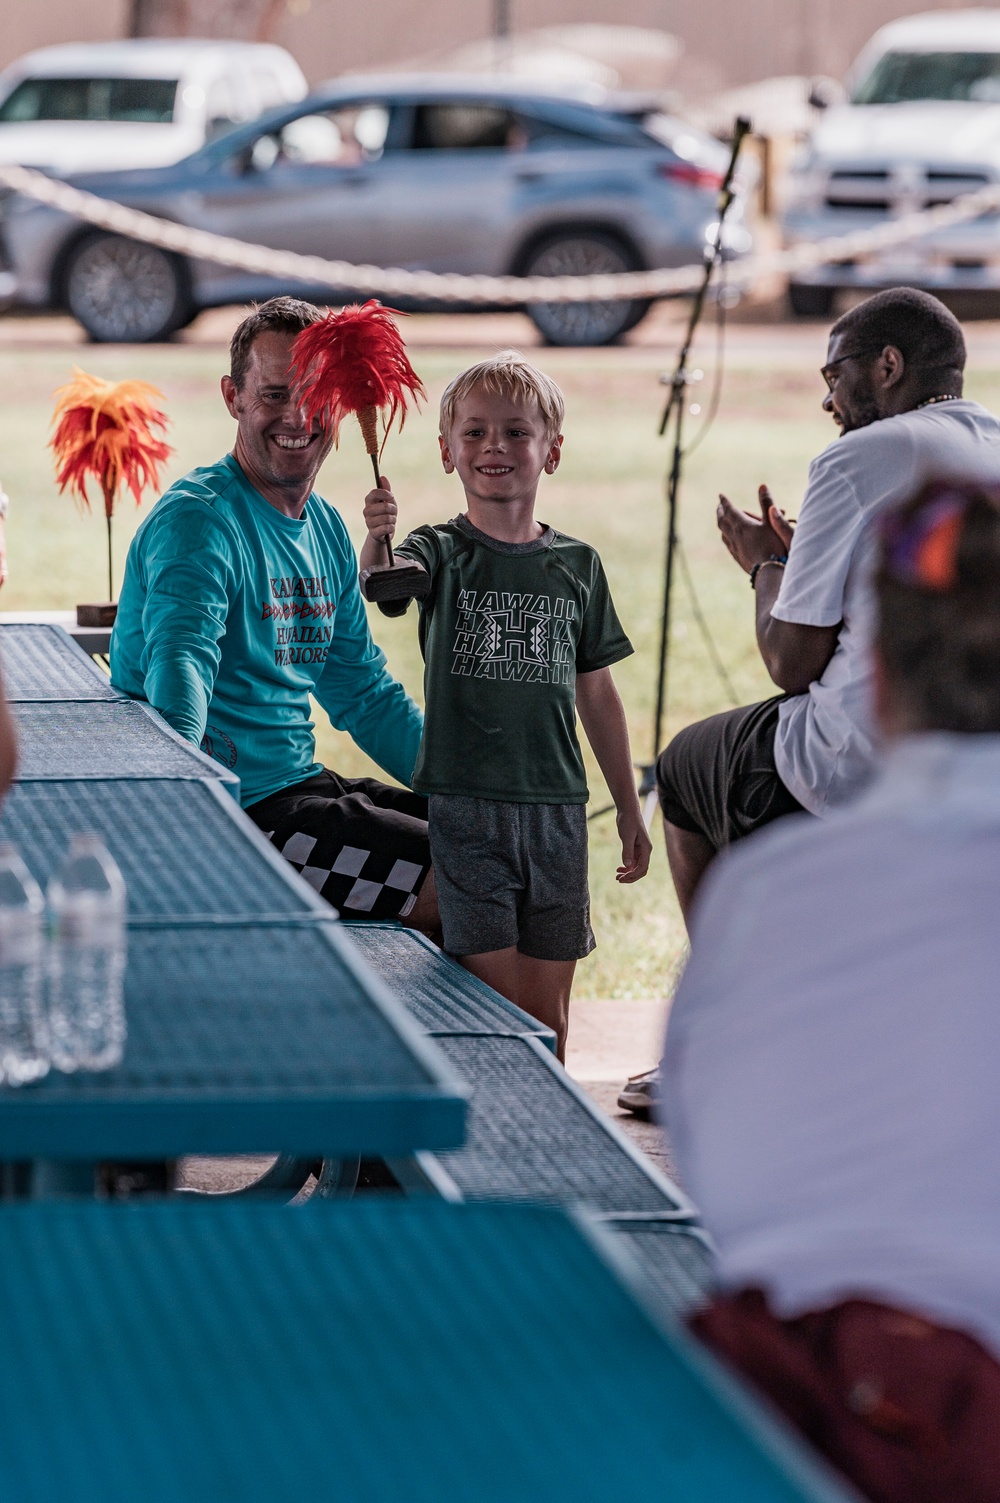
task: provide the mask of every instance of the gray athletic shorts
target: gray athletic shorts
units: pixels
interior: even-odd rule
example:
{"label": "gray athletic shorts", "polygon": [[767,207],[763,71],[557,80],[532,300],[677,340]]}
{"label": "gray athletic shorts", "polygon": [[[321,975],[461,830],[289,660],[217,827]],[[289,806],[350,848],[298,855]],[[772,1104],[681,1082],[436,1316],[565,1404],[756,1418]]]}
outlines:
{"label": "gray athletic shorts", "polygon": [[485,953],[515,946],[528,957],[557,961],[582,960],[596,945],[590,923],[586,807],[580,804],[525,804],[458,796],[429,796],[428,831],[446,951],[457,956]]}

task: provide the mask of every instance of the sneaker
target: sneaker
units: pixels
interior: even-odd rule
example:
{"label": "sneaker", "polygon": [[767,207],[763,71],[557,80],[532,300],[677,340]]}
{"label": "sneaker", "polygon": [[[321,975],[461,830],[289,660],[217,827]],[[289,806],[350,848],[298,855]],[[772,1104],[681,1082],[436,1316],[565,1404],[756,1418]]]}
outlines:
{"label": "sneaker", "polygon": [[652,1118],[660,1103],[659,1064],[653,1069],[630,1078],[617,1098],[618,1106],[623,1109],[641,1117]]}

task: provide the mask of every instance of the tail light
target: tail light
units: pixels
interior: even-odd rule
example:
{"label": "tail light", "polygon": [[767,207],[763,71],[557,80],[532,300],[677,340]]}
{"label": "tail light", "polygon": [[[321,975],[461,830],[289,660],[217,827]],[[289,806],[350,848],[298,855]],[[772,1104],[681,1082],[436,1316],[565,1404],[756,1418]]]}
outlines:
{"label": "tail light", "polygon": [[723,177],[721,172],[701,166],[689,161],[679,159],[658,164],[656,169],[657,175],[672,182],[699,189],[717,190],[722,187]]}

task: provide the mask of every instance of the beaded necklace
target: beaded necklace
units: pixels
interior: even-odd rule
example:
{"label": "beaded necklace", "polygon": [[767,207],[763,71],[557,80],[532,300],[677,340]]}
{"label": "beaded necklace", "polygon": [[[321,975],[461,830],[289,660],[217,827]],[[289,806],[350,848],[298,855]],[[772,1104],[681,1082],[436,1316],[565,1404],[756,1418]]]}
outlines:
{"label": "beaded necklace", "polygon": [[951,401],[960,400],[961,398],[954,394],[944,394],[933,396],[917,404],[915,410],[919,410],[928,406]]}

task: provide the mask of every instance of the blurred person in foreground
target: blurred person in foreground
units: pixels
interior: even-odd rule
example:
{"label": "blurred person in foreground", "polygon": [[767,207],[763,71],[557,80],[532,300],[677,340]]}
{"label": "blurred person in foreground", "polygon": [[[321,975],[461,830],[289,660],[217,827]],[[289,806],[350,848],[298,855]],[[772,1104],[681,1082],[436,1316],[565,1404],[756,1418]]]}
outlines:
{"label": "blurred person in foreground", "polygon": [[[682,729],[659,757],[657,775],[669,866],[685,920],[704,874],[719,850],[777,819],[804,810],[821,817],[855,797],[871,773],[875,743],[870,719],[871,545],[873,519],[939,474],[957,474],[1000,485],[1000,420],[962,394],[966,350],[960,323],[937,298],[913,288],[883,290],[847,312],[832,326],[823,377],[827,390],[822,405],[841,433],[812,463],[796,527],[777,509],[766,486],[759,487],[760,516],[742,511],[721,495],[716,516],[723,541],[752,584],[758,648],[769,675],[782,692],[762,702],[718,714]],[[618,1099],[623,1108],[640,1111],[656,1105],[657,1071],[632,1078]]]}
{"label": "blurred person in foreground", "polygon": [[238,429],[232,453],[175,481],[139,528],[129,550],[110,654],[114,686],[153,705],[179,733],[239,776],[242,807],[311,885],[350,919],[404,919],[432,932],[439,924],[428,843],[425,797],[372,778],[346,779],[317,762],[311,699],[389,774],[408,786],[421,737],[422,713],[386,669],[386,658],[370,637],[354,550],[339,512],[313,490],[320,467],[333,445],[332,431],[317,418],[308,424],[293,391],[290,350],[298,333],[324,316],[320,309],[294,297],[276,297],[253,310],[235,331],[230,350],[231,370],[221,381],[222,398]]}
{"label": "blurred person in foreground", "polygon": [[718,1246],[721,1296],[692,1322],[701,1338],[763,1390],[826,1456],[877,1503],[985,1503],[1000,1499],[1000,1096],[996,1081],[1000,1050],[1000,924],[1000,491],[939,482],[881,522],[876,578],[875,697],[884,746],[877,779],[852,807],[821,820],[792,818],[736,847],[714,863],[694,906],[691,956],[670,1015],[663,1071],[664,1119],[683,1179]]}

